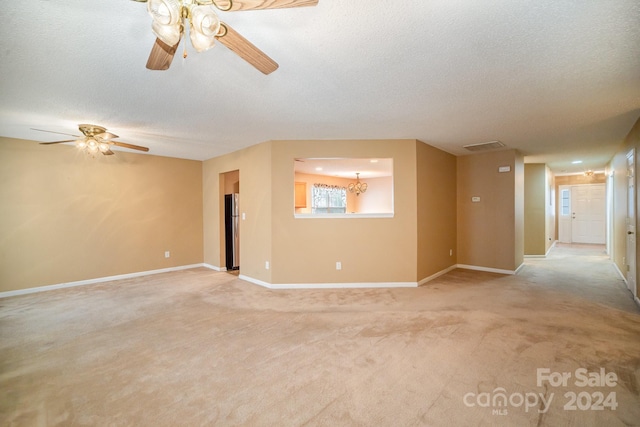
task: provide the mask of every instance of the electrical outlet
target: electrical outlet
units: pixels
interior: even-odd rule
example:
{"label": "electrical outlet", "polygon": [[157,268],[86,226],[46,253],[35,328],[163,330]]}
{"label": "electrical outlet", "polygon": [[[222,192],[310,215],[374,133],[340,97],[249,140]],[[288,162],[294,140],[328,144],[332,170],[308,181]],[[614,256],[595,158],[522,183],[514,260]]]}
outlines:
{"label": "electrical outlet", "polygon": [[454,255],[453,254],[453,250],[451,248],[450,250],[450,256]]}
{"label": "electrical outlet", "polygon": [[336,270],[340,270],[342,269],[342,265],[340,261],[337,261],[336,264]]}
{"label": "electrical outlet", "polygon": [[164,254],[165,258],[170,258],[170,251],[165,251],[165,252]]}

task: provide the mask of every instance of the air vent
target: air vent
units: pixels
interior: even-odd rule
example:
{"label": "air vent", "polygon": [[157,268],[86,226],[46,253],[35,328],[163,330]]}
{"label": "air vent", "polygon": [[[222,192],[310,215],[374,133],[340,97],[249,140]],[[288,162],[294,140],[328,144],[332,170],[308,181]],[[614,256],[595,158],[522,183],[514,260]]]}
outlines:
{"label": "air vent", "polygon": [[468,150],[473,152],[480,151],[484,151],[496,149],[500,148],[505,147],[505,144],[501,142],[496,140],[497,141],[492,141],[480,143],[464,145],[463,147]]}

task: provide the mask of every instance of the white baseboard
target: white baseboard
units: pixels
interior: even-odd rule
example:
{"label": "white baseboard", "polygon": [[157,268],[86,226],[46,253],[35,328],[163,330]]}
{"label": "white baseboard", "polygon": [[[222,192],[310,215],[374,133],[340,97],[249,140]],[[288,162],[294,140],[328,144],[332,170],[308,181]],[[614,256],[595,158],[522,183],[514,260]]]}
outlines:
{"label": "white baseboard", "polygon": [[222,267],[214,266],[210,264],[205,263],[201,265],[204,267],[213,270],[223,272],[227,270],[226,267]]}
{"label": "white baseboard", "polygon": [[549,248],[544,255],[539,254],[535,255],[524,255],[524,258],[546,258],[554,247],[556,246],[557,240],[555,240],[550,246]]}
{"label": "white baseboard", "polygon": [[628,283],[626,277],[619,268],[616,263],[612,261],[612,263],[615,269],[620,276],[621,278],[627,286],[628,288]]}
{"label": "white baseboard", "polygon": [[418,282],[418,286],[420,286],[429,282],[453,270],[457,268],[457,264],[456,266],[455,264],[451,266],[434,274],[423,279]]}
{"label": "white baseboard", "polygon": [[[513,275],[523,267],[524,263],[514,271],[459,264],[455,264],[417,282],[363,282],[341,283],[311,283],[289,284],[273,284],[240,274],[239,278],[248,282],[270,289],[338,289],[361,288],[414,288],[424,284],[457,268]],[[214,266],[206,263],[202,263],[155,270],[132,273],[85,280],[50,285],[10,291],[0,292],[0,298],[15,296],[60,289],[139,277],[156,274],[202,267],[221,272],[225,272],[227,268]]]}
{"label": "white baseboard", "polygon": [[515,270],[509,270],[492,268],[486,267],[469,265],[461,264],[457,264],[456,267],[458,268],[472,270],[488,272],[509,275],[515,275],[522,268],[524,264],[522,264]]}
{"label": "white baseboard", "polygon": [[239,279],[270,289],[338,289],[361,288],[414,288],[418,286],[418,282],[383,282],[341,283],[312,283],[290,284],[274,284],[240,274]]}
{"label": "white baseboard", "polygon": [[77,281],[29,288],[2,292],[0,292],[0,298],[22,295],[53,290],[100,283],[139,277],[144,276],[169,272],[190,269],[200,267],[212,267],[205,264],[194,264],[190,265],[187,265],[147,271],[117,275],[99,278]]}

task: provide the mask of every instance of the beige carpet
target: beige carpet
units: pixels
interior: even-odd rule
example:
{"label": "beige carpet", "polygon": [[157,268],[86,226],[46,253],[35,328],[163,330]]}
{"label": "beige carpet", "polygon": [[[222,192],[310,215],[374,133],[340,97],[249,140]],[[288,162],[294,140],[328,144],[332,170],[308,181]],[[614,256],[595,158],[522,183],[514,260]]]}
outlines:
{"label": "beige carpet", "polygon": [[[640,312],[600,247],[557,247],[548,259],[531,259],[517,277],[457,270],[417,289],[380,289],[271,291],[239,280],[236,276],[199,269],[15,297],[0,299],[0,426],[75,425],[195,426],[199,425],[320,426],[621,426],[640,425]],[[577,386],[576,370],[582,368],[589,373],[615,373],[616,384]],[[537,368],[549,368],[549,374],[571,373],[566,386],[537,383]]]}

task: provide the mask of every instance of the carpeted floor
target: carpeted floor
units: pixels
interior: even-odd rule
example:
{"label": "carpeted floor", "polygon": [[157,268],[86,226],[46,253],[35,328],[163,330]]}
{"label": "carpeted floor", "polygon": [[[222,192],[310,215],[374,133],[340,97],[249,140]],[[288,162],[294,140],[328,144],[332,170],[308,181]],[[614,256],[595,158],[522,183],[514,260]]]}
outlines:
{"label": "carpeted floor", "polygon": [[547,259],[528,259],[519,276],[456,270],[416,289],[285,290],[271,291],[239,280],[235,275],[199,269],[0,299],[0,425],[32,426],[45,425],[173,426],[221,425],[294,426],[623,426],[640,425],[640,312],[600,246],[558,246]]}

